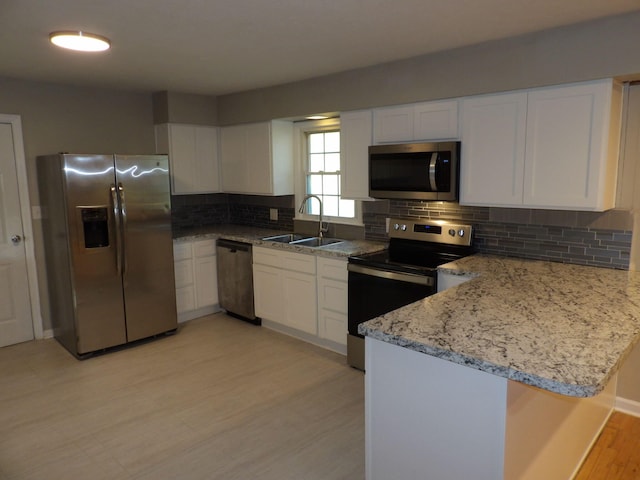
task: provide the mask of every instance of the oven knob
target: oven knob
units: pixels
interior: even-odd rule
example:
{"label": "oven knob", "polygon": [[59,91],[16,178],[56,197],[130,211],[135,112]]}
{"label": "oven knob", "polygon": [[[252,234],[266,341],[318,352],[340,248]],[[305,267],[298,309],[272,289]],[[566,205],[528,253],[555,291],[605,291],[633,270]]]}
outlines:
{"label": "oven knob", "polygon": [[401,229],[402,231],[406,231],[407,230],[407,226],[408,225],[405,224],[401,225]]}
{"label": "oven knob", "polygon": [[449,235],[455,237],[456,233],[457,232],[453,229],[449,229],[449,232],[448,230]]}
{"label": "oven knob", "polygon": [[393,230],[399,230],[400,227],[399,224],[395,223],[393,228],[395,229]]}
{"label": "oven knob", "polygon": [[458,232],[458,234],[460,237],[464,237],[465,233],[464,229],[460,229]]}

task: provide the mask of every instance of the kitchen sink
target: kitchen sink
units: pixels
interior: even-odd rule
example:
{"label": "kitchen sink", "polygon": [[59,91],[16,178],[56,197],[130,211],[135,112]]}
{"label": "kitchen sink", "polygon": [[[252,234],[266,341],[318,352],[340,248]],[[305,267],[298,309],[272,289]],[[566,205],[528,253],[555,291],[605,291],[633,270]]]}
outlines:
{"label": "kitchen sink", "polygon": [[282,234],[273,236],[264,237],[260,240],[269,241],[281,243],[290,243],[296,241],[305,240],[309,238],[307,235],[298,234],[294,233],[290,233],[286,234]]}
{"label": "kitchen sink", "polygon": [[320,247],[340,243],[345,240],[335,238],[323,237],[310,237],[290,242],[290,244],[299,246]]}

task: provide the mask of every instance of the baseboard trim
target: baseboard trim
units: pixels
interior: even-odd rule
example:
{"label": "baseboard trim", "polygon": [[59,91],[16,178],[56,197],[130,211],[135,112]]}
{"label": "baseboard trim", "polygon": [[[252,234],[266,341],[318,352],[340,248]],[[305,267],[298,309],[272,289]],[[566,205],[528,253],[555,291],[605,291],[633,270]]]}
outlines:
{"label": "baseboard trim", "polygon": [[640,402],[632,400],[619,397],[616,397],[616,400],[614,408],[616,410],[633,416],[640,417]]}
{"label": "baseboard trim", "polygon": [[54,337],[54,333],[52,329],[45,329],[47,330],[43,330],[43,333],[42,338],[45,339],[49,339]]}
{"label": "baseboard trim", "polygon": [[298,330],[267,319],[262,318],[262,326],[269,329],[273,330],[309,343],[335,352],[344,356],[346,356],[347,350],[346,344],[342,344],[326,339],[319,338],[318,336],[304,332]]}
{"label": "baseboard trim", "polygon": [[205,307],[195,310],[184,312],[178,314],[178,323],[183,323],[204,316],[219,312],[221,310],[218,304],[214,305]]}

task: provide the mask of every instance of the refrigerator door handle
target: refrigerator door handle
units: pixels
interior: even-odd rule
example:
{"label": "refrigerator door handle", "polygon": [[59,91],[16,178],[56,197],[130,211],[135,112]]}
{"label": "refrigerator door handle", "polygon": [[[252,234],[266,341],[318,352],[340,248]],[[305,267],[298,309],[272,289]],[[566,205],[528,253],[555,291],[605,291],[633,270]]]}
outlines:
{"label": "refrigerator door handle", "polygon": [[127,224],[127,212],[125,198],[125,191],[123,186],[120,181],[118,184],[118,194],[120,202],[121,220],[120,238],[121,252],[121,263],[122,275],[125,276],[127,272],[127,264],[125,246],[126,242]]}
{"label": "refrigerator door handle", "polygon": [[122,275],[122,247],[121,224],[121,220],[117,189],[113,183],[110,188],[112,201],[113,205],[113,211],[115,228],[116,246],[116,264],[118,275]]}

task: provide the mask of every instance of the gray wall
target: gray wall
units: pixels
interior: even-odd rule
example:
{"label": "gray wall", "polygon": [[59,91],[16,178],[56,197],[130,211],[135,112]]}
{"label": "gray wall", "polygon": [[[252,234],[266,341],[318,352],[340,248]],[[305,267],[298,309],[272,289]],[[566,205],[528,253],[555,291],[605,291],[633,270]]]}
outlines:
{"label": "gray wall", "polygon": [[340,111],[500,91],[609,77],[640,78],[640,56],[637,51],[640,40],[640,12],[601,20],[449,51],[274,87],[218,97],[218,119],[221,125],[299,116],[314,113]]}
{"label": "gray wall", "polygon": [[[55,153],[62,151],[82,153],[151,153],[155,152],[151,94],[144,94],[81,88],[0,78],[0,111],[5,114],[16,114],[21,116],[31,205],[39,205],[36,177],[35,160],[36,155]],[[40,294],[44,329],[51,329],[43,252],[41,221],[34,220],[33,225]]]}
{"label": "gray wall", "polygon": [[155,124],[170,123],[178,123],[204,125],[217,125],[217,101],[216,97],[193,94],[187,94],[163,91],[164,92],[157,92],[153,94],[153,116]]}

